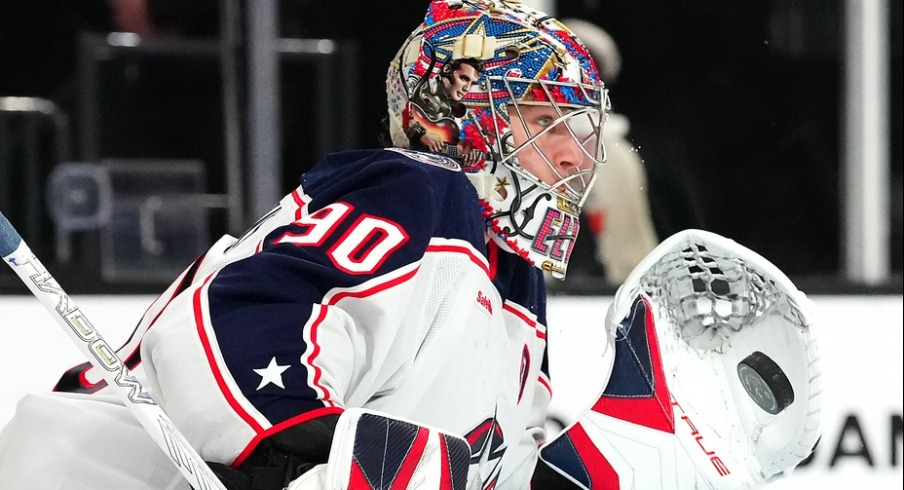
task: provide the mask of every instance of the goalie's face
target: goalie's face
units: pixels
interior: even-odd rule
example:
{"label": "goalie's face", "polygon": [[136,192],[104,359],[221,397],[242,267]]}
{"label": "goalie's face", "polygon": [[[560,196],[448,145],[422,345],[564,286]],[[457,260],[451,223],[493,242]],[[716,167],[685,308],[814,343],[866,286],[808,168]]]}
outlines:
{"label": "goalie's face", "polygon": [[564,117],[550,104],[541,105],[522,105],[517,110],[513,107],[510,111],[511,130],[518,164],[537,179],[563,194],[567,194],[569,190],[585,191],[587,176],[592,174],[596,163],[585,157],[585,151],[569,129]]}

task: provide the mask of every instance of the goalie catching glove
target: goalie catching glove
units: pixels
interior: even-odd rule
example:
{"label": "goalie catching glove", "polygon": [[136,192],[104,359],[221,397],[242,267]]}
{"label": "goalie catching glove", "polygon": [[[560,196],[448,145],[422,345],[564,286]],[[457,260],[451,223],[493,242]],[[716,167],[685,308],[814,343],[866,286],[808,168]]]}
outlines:
{"label": "goalie catching glove", "polygon": [[590,409],[578,421],[541,449],[541,458],[575,484],[586,489],[752,489],[786,475],[810,455],[820,435],[822,381],[812,304],[777,267],[756,253],[722,236],[698,230],[686,230],[664,241],[641,262],[618,291],[605,320],[615,351],[609,383]]}

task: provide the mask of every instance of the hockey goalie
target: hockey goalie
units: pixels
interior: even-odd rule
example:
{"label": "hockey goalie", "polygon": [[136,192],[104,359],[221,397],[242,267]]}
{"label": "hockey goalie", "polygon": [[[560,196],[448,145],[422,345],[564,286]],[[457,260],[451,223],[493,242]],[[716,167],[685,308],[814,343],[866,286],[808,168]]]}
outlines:
{"label": "hockey goalie", "polygon": [[[547,278],[565,278],[584,200],[606,158],[601,135],[611,103],[587,48],[560,22],[515,0],[434,0],[391,62],[387,74],[387,148],[354,150],[330,154],[299,178],[299,184],[241,237],[224,236],[184,271],[148,309],[133,334],[116,354],[134,373],[178,431],[228,490],[412,489],[489,490],[558,489],[754,489],[785,475],[810,454],[820,434],[820,372],[812,305],[774,265],[743,246],[712,233],[690,229],[664,241],[627,277],[605,319],[586,318],[606,331],[611,370],[585,373],[601,387],[592,405],[560,435],[546,434],[544,423],[558,380],[551,378],[547,350]],[[53,393],[27,395],[0,436],[0,490],[188,490],[179,451],[155,443],[92,363],[66,371]]]}

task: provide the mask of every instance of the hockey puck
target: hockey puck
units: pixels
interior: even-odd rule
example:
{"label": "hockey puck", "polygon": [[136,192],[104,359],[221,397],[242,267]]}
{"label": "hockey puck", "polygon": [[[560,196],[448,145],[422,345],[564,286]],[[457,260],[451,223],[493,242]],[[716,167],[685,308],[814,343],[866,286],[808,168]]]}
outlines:
{"label": "hockey puck", "polygon": [[761,352],[757,351],[748,356],[738,364],[737,369],[739,379],[746,392],[757,405],[770,414],[778,414],[794,401],[794,393],[790,382],[780,367],[770,358]]}

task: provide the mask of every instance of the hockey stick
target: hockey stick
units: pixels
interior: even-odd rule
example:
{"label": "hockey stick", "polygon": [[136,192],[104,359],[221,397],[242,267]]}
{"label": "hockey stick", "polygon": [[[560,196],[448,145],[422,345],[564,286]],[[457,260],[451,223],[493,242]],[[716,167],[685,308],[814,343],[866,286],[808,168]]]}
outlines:
{"label": "hockey stick", "polygon": [[6,217],[0,211],[0,255],[40,301],[93,365],[102,373],[105,381],[119,396],[138,421],[195,490],[227,490],[224,486],[159,406],[147,392],[90,322],[33,253]]}

